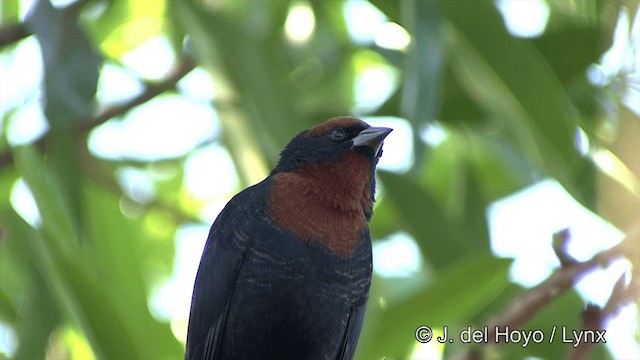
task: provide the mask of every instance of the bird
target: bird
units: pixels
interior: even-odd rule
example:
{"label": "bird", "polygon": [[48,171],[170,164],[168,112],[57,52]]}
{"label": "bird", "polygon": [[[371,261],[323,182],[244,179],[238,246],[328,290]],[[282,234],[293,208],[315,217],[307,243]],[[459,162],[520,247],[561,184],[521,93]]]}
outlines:
{"label": "bird", "polygon": [[331,119],[296,135],[284,148],[275,167],[264,180],[240,192],[229,201],[211,226],[195,279],[187,333],[185,360],[268,359],[353,359],[361,331],[372,277],[372,245],[368,226],[372,215],[375,191],[375,168],[382,154],[383,141],[393,129],[384,127],[373,127],[358,118],[345,116]]}

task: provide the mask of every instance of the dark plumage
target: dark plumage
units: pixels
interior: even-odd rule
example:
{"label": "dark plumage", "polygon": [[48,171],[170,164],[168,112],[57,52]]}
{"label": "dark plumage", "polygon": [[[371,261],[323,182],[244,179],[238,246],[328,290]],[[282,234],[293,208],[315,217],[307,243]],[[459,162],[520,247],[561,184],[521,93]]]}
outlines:
{"label": "dark plumage", "polygon": [[387,128],[373,128],[361,120],[345,117],[330,120],[294,137],[282,152],[277,166],[265,180],[237,194],[226,206],[212,225],[196,278],[192,301],[187,340],[186,359],[349,359],[353,357],[361,328],[368,296],[372,270],[371,249],[368,221],[371,217],[375,187],[374,170],[381,152],[382,141],[392,130]]}

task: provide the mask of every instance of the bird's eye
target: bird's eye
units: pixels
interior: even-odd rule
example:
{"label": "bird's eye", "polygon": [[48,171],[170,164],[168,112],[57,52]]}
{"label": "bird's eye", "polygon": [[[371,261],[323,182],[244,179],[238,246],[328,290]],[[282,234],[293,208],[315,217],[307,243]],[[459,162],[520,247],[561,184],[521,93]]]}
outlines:
{"label": "bird's eye", "polygon": [[346,136],[345,132],[343,129],[339,128],[335,129],[334,129],[331,134],[331,137],[336,140],[343,140]]}

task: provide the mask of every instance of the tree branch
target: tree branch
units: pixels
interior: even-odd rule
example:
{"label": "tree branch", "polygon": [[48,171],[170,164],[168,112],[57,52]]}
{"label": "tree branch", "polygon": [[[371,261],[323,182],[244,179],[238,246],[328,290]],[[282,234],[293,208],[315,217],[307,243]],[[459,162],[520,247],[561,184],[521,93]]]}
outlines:
{"label": "tree branch", "polygon": [[188,58],[184,58],[171,72],[165,79],[158,83],[154,84],[148,84],[144,92],[123,104],[114,106],[105,110],[89,119],[86,119],[75,124],[73,130],[76,134],[86,132],[104,123],[114,117],[124,114],[133,108],[146,102],[167,91],[174,89],[176,84],[195,67],[193,61]]}
{"label": "tree branch", "polygon": [[13,23],[0,26],[0,48],[4,47],[19,41],[31,35],[31,33],[26,26],[22,23]]}
{"label": "tree branch", "polygon": [[517,328],[523,325],[533,317],[541,309],[574,285],[583,277],[590,272],[599,268],[606,268],[616,259],[622,256],[621,247],[619,243],[618,245],[599,253],[590,260],[583,262],[577,262],[560,268],[553,273],[547,280],[516,298],[506,310],[489,320],[488,324],[489,328],[489,338],[495,338],[495,328],[504,330],[504,327]]}
{"label": "tree branch", "polygon": [[[614,286],[611,294],[607,302],[603,308],[593,304],[589,304],[582,313],[582,330],[600,331],[604,330],[609,320],[618,313],[621,308],[631,302],[636,298],[635,289],[633,286],[627,286],[626,273],[623,273]],[[567,353],[565,359],[570,360],[578,360],[588,358],[589,353],[594,349],[595,342],[584,341],[575,347],[571,347]]]}
{"label": "tree branch", "polygon": [[[194,69],[195,65],[191,59],[184,57],[181,61],[170,73],[164,80],[154,84],[148,84],[143,92],[137,96],[122,104],[110,107],[88,118],[72,124],[72,130],[74,134],[80,134],[85,133],[96,127],[117,116],[123,115],[135,107],[144,103],[167,91],[174,89],[177,82]],[[0,153],[0,168],[13,163],[13,156],[10,150]],[[42,148],[50,136],[46,133],[32,144]]]}
{"label": "tree branch", "polygon": [[[490,319],[487,323],[488,333],[487,339],[495,339],[496,330],[505,331],[506,327],[513,329],[519,328],[525,324],[546,306],[576,284],[582,277],[599,268],[606,268],[615,261],[623,257],[627,258],[634,263],[638,251],[636,249],[640,243],[640,227],[635,226],[627,232],[624,240],[612,248],[600,252],[588,261],[580,262],[570,262],[556,270],[547,280],[537,286],[530,289],[514,299],[504,311]],[[633,288],[634,280],[629,290],[624,297],[612,294],[616,299],[610,299],[611,303],[615,300],[616,304],[615,308],[624,304],[616,300],[620,298],[626,301],[637,300],[638,292]],[[465,351],[455,355],[455,359],[475,359],[479,354],[480,348],[476,346],[473,350]],[[612,315],[614,307],[612,303],[606,306],[606,315]],[[477,345],[482,346],[487,344],[482,343]],[[633,281],[637,276],[632,276]]]}

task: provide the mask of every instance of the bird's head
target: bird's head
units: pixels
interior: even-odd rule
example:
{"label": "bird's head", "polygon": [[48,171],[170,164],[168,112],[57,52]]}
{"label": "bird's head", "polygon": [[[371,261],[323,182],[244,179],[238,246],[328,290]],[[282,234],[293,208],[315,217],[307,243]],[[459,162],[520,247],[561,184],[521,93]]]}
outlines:
{"label": "bird's head", "polygon": [[291,232],[301,239],[319,242],[331,251],[342,256],[349,256],[362,241],[372,214],[375,189],[374,169],[382,153],[382,141],[393,129],[370,126],[361,120],[349,117],[342,117],[332,119],[309,130],[302,132],[292,139],[282,152],[278,164],[271,174],[273,182],[270,189],[269,200],[270,213],[277,224],[282,228]]}
{"label": "bird's head", "polygon": [[385,138],[393,129],[382,127],[372,127],[362,120],[350,117],[338,117],[330,120],[300,133],[292,139],[281,153],[279,162],[273,173],[294,171],[302,167],[339,158],[351,153],[356,153],[368,160],[374,166],[382,154],[382,145]]}

